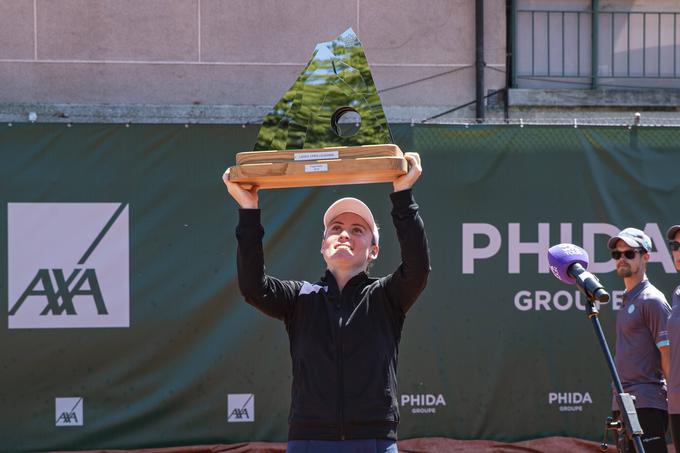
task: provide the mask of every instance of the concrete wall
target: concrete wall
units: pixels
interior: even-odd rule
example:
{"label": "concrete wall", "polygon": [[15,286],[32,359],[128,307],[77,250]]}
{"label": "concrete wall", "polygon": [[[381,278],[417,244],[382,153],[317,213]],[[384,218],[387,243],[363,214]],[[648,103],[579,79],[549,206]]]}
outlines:
{"label": "concrete wall", "polygon": [[[226,106],[253,118],[274,104],[295,80],[310,57],[316,43],[332,39],[351,26],[363,41],[376,83],[391,120],[419,119],[475,99],[474,47],[474,0],[348,0],[0,0],[0,110],[24,109],[24,104],[62,104],[87,106],[112,115],[113,109],[101,110],[104,105],[124,106],[117,111],[130,114],[137,107],[150,104],[165,107],[166,115],[209,110],[210,106]],[[505,87],[506,23],[505,0],[485,0],[486,89],[493,90]],[[155,110],[137,110],[138,115],[154,116]],[[455,114],[469,116],[475,111],[466,109]]]}

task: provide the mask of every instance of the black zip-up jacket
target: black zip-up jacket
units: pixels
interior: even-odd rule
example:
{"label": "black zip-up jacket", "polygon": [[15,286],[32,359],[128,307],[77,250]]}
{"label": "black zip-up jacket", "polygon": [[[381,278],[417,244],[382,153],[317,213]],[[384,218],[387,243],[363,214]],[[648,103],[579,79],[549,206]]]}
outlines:
{"label": "black zip-up jacket", "polygon": [[429,251],[423,224],[410,189],[390,194],[393,205],[392,216],[401,248],[402,262],[395,272],[385,277],[373,278],[363,272],[353,277],[340,292],[332,274],[328,271],[319,282],[312,284],[302,281],[284,281],[265,275],[262,242],[264,234],[259,209],[240,209],[236,234],[238,241],[237,264],[240,289],[246,301],[268,315],[284,321],[289,336],[293,375],[289,428],[289,440],[396,439],[399,419],[396,376],[399,344],[405,314],[425,287],[430,268]]}

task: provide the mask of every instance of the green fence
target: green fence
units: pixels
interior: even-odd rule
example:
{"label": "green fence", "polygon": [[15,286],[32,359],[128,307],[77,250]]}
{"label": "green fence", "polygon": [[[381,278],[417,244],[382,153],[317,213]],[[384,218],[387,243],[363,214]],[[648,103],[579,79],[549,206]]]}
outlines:
{"label": "green fence", "polygon": [[[236,284],[234,231],[237,211],[220,179],[236,152],[252,149],[258,129],[236,126],[39,125],[0,125],[0,294],[7,311],[0,332],[0,451],[108,448],[135,448],[264,440],[285,441],[291,372],[287,337],[282,323],[266,317],[242,301]],[[661,235],[670,224],[678,223],[680,128],[661,128],[393,125],[393,136],[402,149],[421,152],[425,172],[415,188],[432,247],[432,272],[428,287],[407,317],[400,351],[399,390],[401,438],[439,436],[513,441],[551,435],[599,438],[610,406],[609,374],[577,291],[550,276],[545,253],[549,246],[563,241],[582,245],[591,253],[592,269],[612,292],[614,303],[602,306],[602,324],[612,346],[615,312],[623,288],[605,247],[607,235],[625,226],[643,227],[656,243],[648,270],[649,277],[667,296],[679,281]],[[274,276],[315,281],[324,269],[318,250],[322,211],[336,198],[352,194],[366,200],[382,227],[381,255],[372,272],[385,275],[398,264],[397,241],[390,223],[389,184],[261,191],[267,270]]]}

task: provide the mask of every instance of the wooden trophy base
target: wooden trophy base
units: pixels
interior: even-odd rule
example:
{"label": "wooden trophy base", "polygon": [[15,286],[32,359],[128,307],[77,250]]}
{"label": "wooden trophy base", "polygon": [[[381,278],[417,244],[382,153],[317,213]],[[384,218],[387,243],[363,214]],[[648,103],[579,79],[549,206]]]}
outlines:
{"label": "wooden trophy base", "polygon": [[229,179],[246,187],[256,185],[263,189],[372,183],[391,182],[408,171],[408,164],[398,146],[391,144],[297,150],[244,152],[236,155],[236,166],[230,167]]}

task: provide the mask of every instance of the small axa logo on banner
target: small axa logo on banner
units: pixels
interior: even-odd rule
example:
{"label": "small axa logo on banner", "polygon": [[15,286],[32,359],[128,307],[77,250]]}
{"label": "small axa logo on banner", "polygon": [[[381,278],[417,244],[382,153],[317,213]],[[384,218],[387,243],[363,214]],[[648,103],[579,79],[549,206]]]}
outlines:
{"label": "small axa logo on banner", "polygon": [[583,412],[583,405],[588,404],[592,404],[592,399],[589,392],[582,393],[578,392],[550,392],[548,395],[548,401],[549,405],[557,405],[560,412]]}
{"label": "small axa logo on banner", "polygon": [[411,406],[411,413],[416,414],[436,414],[438,406],[446,406],[446,402],[442,394],[401,394],[401,407]]}
{"label": "small axa logo on banner", "polygon": [[117,203],[8,203],[8,302],[9,328],[62,328],[129,327],[129,212],[127,204]]}
{"label": "small axa logo on banner", "polygon": [[68,397],[64,398],[57,397],[55,400],[55,426],[83,426],[84,421],[83,418],[83,399],[78,397]]}
{"label": "small axa logo on banner", "polygon": [[229,394],[227,404],[227,422],[254,422],[255,418],[254,409],[254,394]]}

